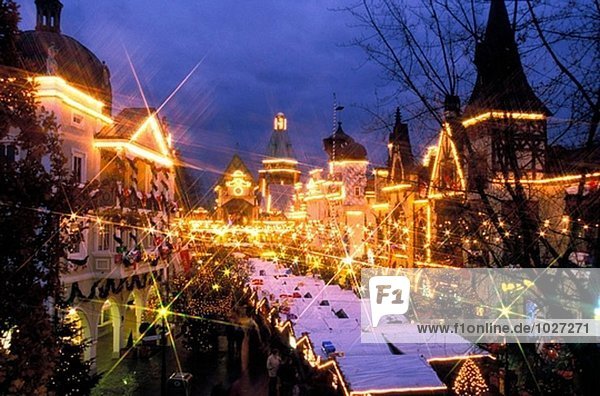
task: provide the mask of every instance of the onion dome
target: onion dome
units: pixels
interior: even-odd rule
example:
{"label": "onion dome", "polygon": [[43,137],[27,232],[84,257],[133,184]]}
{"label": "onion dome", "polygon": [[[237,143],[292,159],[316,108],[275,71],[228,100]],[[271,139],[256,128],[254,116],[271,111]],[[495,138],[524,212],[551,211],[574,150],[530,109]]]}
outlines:
{"label": "onion dome", "polygon": [[342,123],[338,121],[338,128],[330,137],[323,139],[324,147],[330,161],[359,160],[367,160],[367,151],[364,146],[358,143],[350,136],[345,133],[342,128]]}

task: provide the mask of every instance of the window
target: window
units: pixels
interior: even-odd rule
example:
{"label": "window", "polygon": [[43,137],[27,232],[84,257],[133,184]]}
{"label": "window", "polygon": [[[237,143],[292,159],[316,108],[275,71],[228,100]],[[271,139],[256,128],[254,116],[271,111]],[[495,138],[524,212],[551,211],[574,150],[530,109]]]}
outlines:
{"label": "window", "polygon": [[72,169],[74,178],[77,183],[83,183],[85,175],[85,154],[78,152],[74,152],[72,158]]}
{"label": "window", "polygon": [[110,249],[110,234],[109,226],[100,225],[98,228],[97,242],[98,242],[97,246],[97,250],[100,251],[106,251]]}
{"label": "window", "polygon": [[72,116],[72,120],[71,124],[76,127],[81,128],[83,127],[84,119],[82,115],[78,113],[73,113]]}
{"label": "window", "polygon": [[0,162],[14,162],[16,158],[17,151],[15,146],[13,144],[9,144],[5,143],[6,144],[0,144]]}
{"label": "window", "polygon": [[354,188],[354,195],[356,196],[360,196],[361,194],[361,188],[357,186],[357,187]]}
{"label": "window", "polygon": [[110,260],[106,258],[102,259],[99,258],[95,260],[96,266],[96,271],[109,271],[110,269]]}

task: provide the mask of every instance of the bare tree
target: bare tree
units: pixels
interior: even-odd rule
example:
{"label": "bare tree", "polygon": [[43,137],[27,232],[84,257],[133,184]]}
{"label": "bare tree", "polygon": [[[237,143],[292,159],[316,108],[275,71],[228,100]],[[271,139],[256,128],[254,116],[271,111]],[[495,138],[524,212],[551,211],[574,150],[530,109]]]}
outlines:
{"label": "bare tree", "polygon": [[[437,227],[432,257],[460,263],[466,257],[477,265],[505,266],[513,263],[522,267],[573,266],[569,257],[584,245],[595,250],[596,261],[598,256],[598,191],[590,191],[586,174],[598,168],[597,133],[600,116],[600,81],[598,74],[600,59],[600,2],[596,0],[558,2],[547,0],[515,0],[506,7],[504,18],[508,17],[514,42],[519,44],[518,58],[521,81],[505,78],[508,84],[526,83],[527,87],[520,90],[527,95],[539,96],[543,101],[532,105],[539,113],[549,114],[545,105],[555,114],[548,124],[548,140],[545,123],[542,131],[530,129],[523,133],[523,123],[505,118],[490,122],[489,127],[495,128],[493,137],[487,140],[463,125],[457,98],[470,105],[480,82],[476,77],[474,63],[479,69],[486,60],[504,62],[506,54],[485,55],[486,25],[485,10],[490,9],[490,2],[474,0],[363,0],[345,10],[353,14],[362,30],[354,43],[364,49],[369,60],[381,66],[383,77],[406,105],[402,111],[419,116],[417,130],[428,127],[440,131],[448,123],[469,180],[464,188],[452,182],[453,173],[449,169],[435,187],[445,198],[436,203]],[[524,165],[541,160],[541,173],[554,166],[557,173],[579,174],[576,193],[570,192],[561,200],[556,200],[555,194],[564,193],[564,189],[536,189],[527,183],[538,168]],[[587,290],[576,290],[586,302],[594,298]],[[491,7],[505,7],[504,2],[493,0]],[[541,149],[526,152],[521,148],[535,145]],[[536,90],[533,94],[525,77],[526,73]],[[570,157],[571,161],[556,161],[556,156]],[[577,362],[584,362],[585,354],[577,353]],[[546,210],[541,211],[537,204],[545,200]],[[549,209],[560,221],[548,218]],[[492,160],[481,161],[482,152]],[[461,198],[452,199],[453,191]],[[528,110],[529,103],[521,110]]]}

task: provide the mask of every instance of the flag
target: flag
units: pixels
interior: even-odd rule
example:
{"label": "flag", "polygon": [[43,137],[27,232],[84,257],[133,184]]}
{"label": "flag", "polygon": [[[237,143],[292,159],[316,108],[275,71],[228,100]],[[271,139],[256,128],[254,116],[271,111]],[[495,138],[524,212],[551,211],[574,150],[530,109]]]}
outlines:
{"label": "flag", "polygon": [[184,249],[186,250],[182,250],[179,252],[181,263],[183,267],[185,273],[189,272],[191,265],[191,261],[190,254],[188,249]]}

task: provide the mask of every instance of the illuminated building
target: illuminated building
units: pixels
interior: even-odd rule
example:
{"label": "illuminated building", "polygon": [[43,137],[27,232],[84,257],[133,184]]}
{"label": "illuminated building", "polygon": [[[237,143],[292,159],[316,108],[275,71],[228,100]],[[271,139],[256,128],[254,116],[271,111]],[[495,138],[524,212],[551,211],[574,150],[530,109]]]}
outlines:
{"label": "illuminated building", "polygon": [[[370,206],[375,218],[373,226],[375,230],[374,253],[381,258],[380,262],[390,266],[412,266],[415,243],[419,242],[423,233],[416,228],[419,221],[414,203],[415,199],[419,197],[419,187],[423,178],[423,168],[418,164],[413,157],[408,125],[402,122],[400,109],[396,108],[394,125],[388,141],[388,166],[385,170],[377,168],[374,173],[374,201]],[[383,205],[384,201],[388,205]]]}
{"label": "illuminated building", "polygon": [[280,112],[275,116],[274,120],[273,131],[267,149],[266,158],[262,160],[263,167],[259,171],[259,183],[261,199],[261,212],[268,214],[282,214],[288,209],[294,194],[294,186],[298,181],[301,173],[298,169],[298,164],[293,151],[287,128],[287,120],[284,114]]}
{"label": "illuminated building", "polygon": [[[597,210],[598,156],[586,149],[570,150],[558,146],[550,147],[547,140],[547,118],[552,115],[530,86],[525,75],[504,0],[492,0],[483,41],[476,46],[475,61],[478,75],[472,93],[462,113],[458,97],[448,96],[445,102],[444,120],[435,150],[435,157],[429,156],[430,179],[425,200],[420,201],[427,212],[425,231],[427,251],[426,261],[459,265],[488,265],[493,261],[509,264],[532,265],[524,252],[530,252],[547,263],[570,247],[574,250],[573,257],[597,256]],[[578,199],[578,191],[584,192]]]}
{"label": "illuminated building", "polygon": [[366,196],[368,159],[366,149],[343,131],[341,121],[331,136],[323,140],[325,152],[328,156],[328,171],[325,176],[320,168],[310,172],[308,181],[303,185],[297,186],[297,195],[295,210],[307,213],[301,218],[310,221],[318,221],[326,223],[332,220],[340,224],[340,235],[349,254],[355,256],[361,256],[365,253],[364,236],[364,229],[366,225],[367,203]]}
{"label": "illuminated building", "polygon": [[[37,84],[35,95],[41,107],[55,114],[61,133],[61,145],[68,169],[80,187],[78,199],[87,207],[80,212],[65,214],[61,223],[76,240],[65,261],[66,269],[61,275],[65,301],[71,306],[70,315],[77,315],[84,336],[92,341],[85,358],[95,358],[98,336],[112,337],[112,349],[104,352],[119,356],[129,334],[138,337],[144,309],[151,294],[152,279],[163,277],[167,264],[167,252],[171,250],[166,244],[170,221],[176,212],[173,166],[175,159],[166,125],[152,109],[125,109],[112,119],[112,91],[108,67],[87,48],[76,40],[60,32],[62,3],[57,0],[36,0],[37,21],[35,30],[20,33],[17,44],[23,69],[2,68],[2,73],[26,77]],[[9,135],[8,141],[1,142],[4,153],[11,144]]]}
{"label": "illuminated building", "polygon": [[257,186],[254,177],[252,173],[239,156],[235,154],[215,187],[215,191],[217,195],[216,202],[216,218],[223,221],[227,224],[240,224],[245,225],[250,223],[258,217],[258,207]]}

